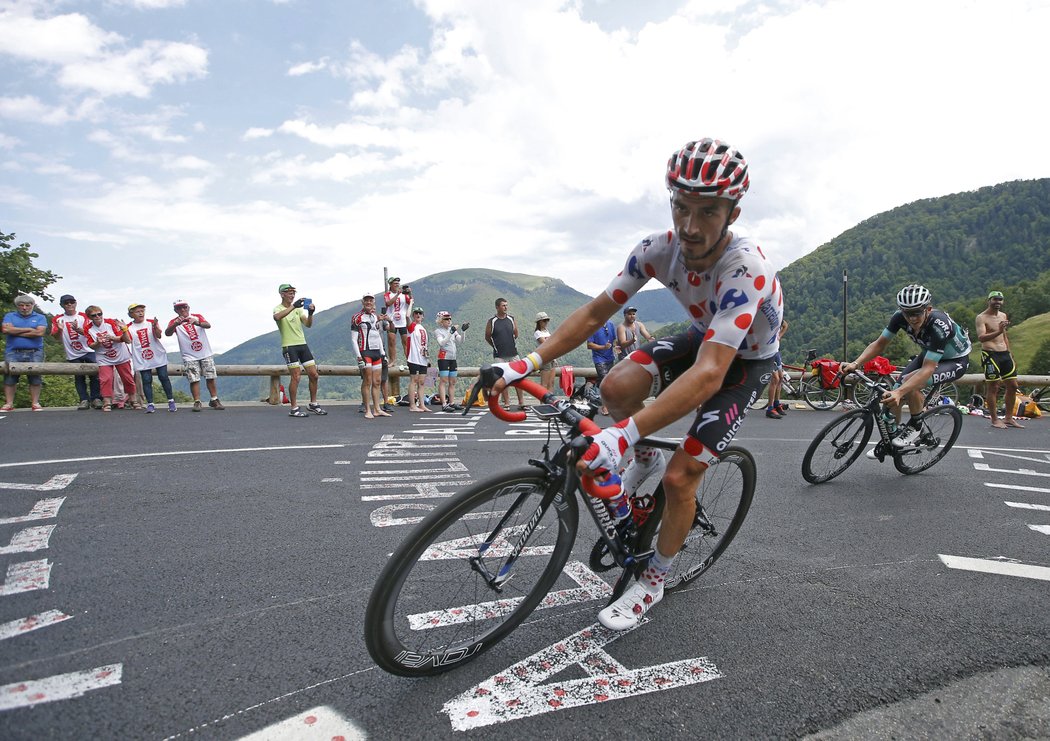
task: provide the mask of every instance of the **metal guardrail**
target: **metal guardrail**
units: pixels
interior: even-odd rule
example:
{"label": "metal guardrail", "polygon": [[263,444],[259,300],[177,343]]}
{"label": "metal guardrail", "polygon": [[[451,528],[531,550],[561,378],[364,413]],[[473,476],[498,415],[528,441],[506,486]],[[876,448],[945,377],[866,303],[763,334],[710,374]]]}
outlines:
{"label": "metal guardrail", "polygon": [[[97,375],[97,365],[89,363],[46,362],[42,363],[10,363],[3,361],[3,374],[68,375]],[[268,404],[279,404],[281,378],[290,376],[286,365],[217,365],[216,370],[218,376],[267,376],[271,378]],[[361,376],[357,366],[319,365],[318,373],[323,376]],[[1025,386],[1050,386],[1050,375],[1022,375],[1017,377],[1018,383]],[[408,371],[391,368],[389,371],[391,390],[396,396],[400,394],[399,379],[408,376]],[[986,383],[983,374],[967,374],[954,382],[958,385],[975,386]],[[574,374],[578,377],[593,379],[596,373],[593,367],[583,366],[574,366]],[[478,377],[479,367],[460,367],[457,376],[468,378]],[[168,364],[168,374],[181,377],[184,373],[182,364]],[[792,381],[800,380],[804,374],[800,372],[790,372]]]}

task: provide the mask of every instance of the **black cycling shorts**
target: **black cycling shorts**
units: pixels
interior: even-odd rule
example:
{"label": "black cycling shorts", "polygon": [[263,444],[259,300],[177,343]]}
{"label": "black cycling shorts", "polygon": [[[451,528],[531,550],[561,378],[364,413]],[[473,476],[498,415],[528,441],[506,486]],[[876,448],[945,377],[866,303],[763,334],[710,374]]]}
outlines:
{"label": "black cycling shorts", "polygon": [[[738,357],[731,362],[720,389],[701,406],[680,447],[700,463],[709,466],[716,462],[735,435],[752,404],[770,380],[775,369],[774,359],[746,360]],[[703,339],[695,326],[685,333],[662,338],[648,342],[629,355],[628,359],[641,365],[654,377],[655,392],[657,396],[695,363]]]}
{"label": "black cycling shorts", "polygon": [[1012,354],[1008,351],[990,351],[982,350],[981,356],[984,369],[984,376],[987,381],[998,381],[1016,378],[1018,374]]}

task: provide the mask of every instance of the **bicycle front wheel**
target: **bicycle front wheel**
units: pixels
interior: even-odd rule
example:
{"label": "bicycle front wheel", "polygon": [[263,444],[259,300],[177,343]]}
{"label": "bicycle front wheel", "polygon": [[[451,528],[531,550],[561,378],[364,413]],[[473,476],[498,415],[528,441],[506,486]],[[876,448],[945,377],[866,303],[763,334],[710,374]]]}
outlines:
{"label": "bicycle front wheel", "polygon": [[[873,392],[872,388],[858,380],[852,386],[852,401],[859,407],[866,407],[870,399]],[[880,375],[875,380],[886,385],[888,387],[892,387],[892,380],[890,376]]]}
{"label": "bicycle front wheel", "polygon": [[526,468],[508,472],[464,490],[431,513],[393,553],[374,586],[365,615],[365,642],[372,657],[382,669],[397,675],[418,677],[441,673],[460,666],[500,641],[524,620],[550,590],[570,555],[578,524],[578,507],[574,497],[565,497],[539,468]]}
{"label": "bicycle front wheel", "polygon": [[962,415],[956,407],[947,405],[934,408],[919,415],[921,423],[921,434],[914,447],[910,447],[893,453],[894,466],[903,474],[914,474],[928,469],[946,455],[953,445],[961,431]]}
{"label": "bicycle front wheel", "polygon": [[823,411],[832,409],[841,401],[842,393],[842,383],[834,388],[824,388],[818,379],[813,377],[806,377],[800,383],[800,392],[807,404],[815,410]]}
{"label": "bicycle front wheel", "polygon": [[874,420],[868,409],[857,409],[844,414],[824,427],[808,447],[802,462],[802,476],[808,483],[817,484],[831,480],[847,469],[863,452],[874,428]]}
{"label": "bicycle front wheel", "polygon": [[693,524],[675,561],[665,580],[665,587],[669,592],[680,587],[699,576],[712,566],[733,540],[747,516],[754,494],[756,479],[756,466],[750,451],[731,446],[725,449],[718,463],[706,470],[696,495],[696,511]]}

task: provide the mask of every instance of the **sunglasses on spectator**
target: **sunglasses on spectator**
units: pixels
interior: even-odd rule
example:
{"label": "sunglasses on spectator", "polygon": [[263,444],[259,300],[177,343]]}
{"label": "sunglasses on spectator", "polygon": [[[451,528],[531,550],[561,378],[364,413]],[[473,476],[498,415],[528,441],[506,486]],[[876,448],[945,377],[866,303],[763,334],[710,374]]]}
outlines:
{"label": "sunglasses on spectator", "polygon": [[94,313],[88,314],[89,319],[90,318],[98,318],[103,316],[103,315],[100,311],[99,313]]}

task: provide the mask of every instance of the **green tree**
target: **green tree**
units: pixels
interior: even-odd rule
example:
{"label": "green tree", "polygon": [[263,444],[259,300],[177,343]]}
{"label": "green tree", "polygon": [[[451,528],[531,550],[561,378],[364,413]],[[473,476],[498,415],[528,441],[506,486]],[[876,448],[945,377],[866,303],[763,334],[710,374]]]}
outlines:
{"label": "green tree", "polygon": [[0,303],[7,305],[12,304],[14,297],[21,293],[32,294],[49,301],[54,300],[45,290],[62,277],[54,273],[34,267],[32,260],[39,257],[38,253],[31,252],[29,243],[14,245],[15,233],[5,234],[0,230]]}
{"label": "green tree", "polygon": [[1036,351],[1030,362],[1029,373],[1035,375],[1050,375],[1050,338],[1042,342]]}

